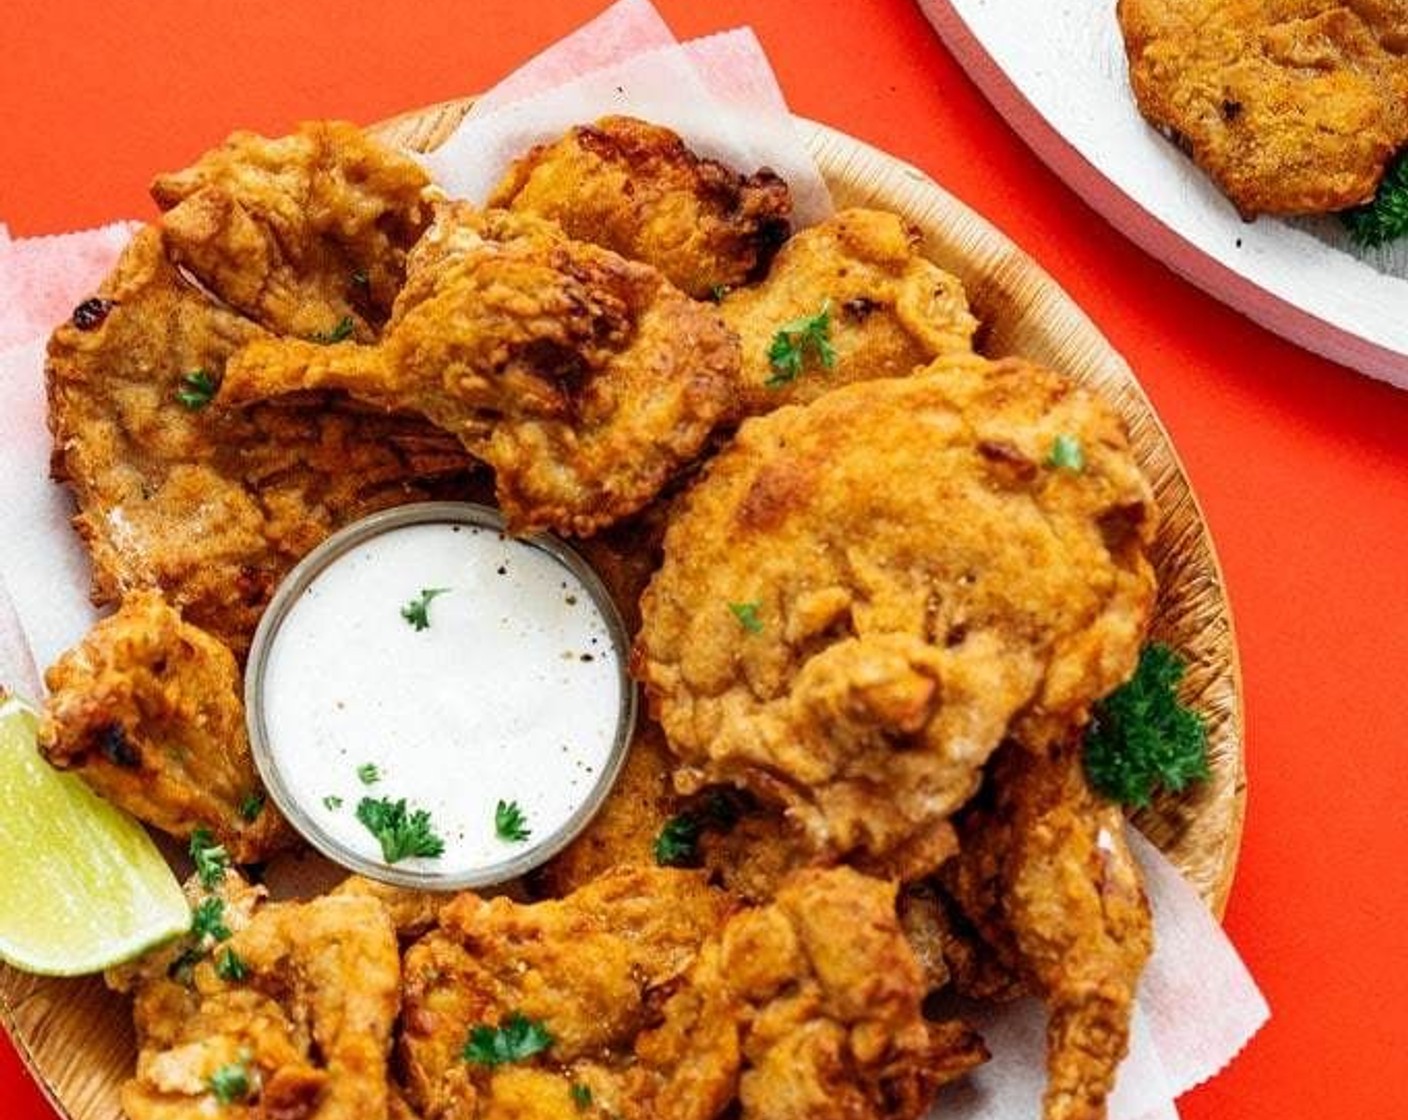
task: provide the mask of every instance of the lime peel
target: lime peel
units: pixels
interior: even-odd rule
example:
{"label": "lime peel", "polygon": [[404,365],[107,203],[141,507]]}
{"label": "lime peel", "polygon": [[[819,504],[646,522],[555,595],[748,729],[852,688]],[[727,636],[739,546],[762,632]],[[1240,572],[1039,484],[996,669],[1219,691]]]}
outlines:
{"label": "lime peel", "polygon": [[0,693],[0,864],[0,958],[23,971],[62,976],[95,972],[131,958],[188,930],[191,912],[174,874],[142,826],[121,810],[96,796],[77,776],[56,771],[41,758],[36,745],[37,715],[29,704]]}

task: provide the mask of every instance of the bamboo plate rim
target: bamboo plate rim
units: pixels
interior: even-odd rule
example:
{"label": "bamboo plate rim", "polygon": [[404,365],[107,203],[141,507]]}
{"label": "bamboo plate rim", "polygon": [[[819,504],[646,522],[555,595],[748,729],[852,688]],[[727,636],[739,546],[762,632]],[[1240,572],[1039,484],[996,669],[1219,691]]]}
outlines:
{"label": "bamboo plate rim", "polygon": [[[801,135],[820,165],[839,206],[870,205],[897,211],[922,230],[926,255],[962,279],[976,314],[984,324],[979,348],[994,357],[1017,352],[1062,369],[1109,398],[1127,421],[1135,451],[1154,487],[1163,519],[1152,557],[1161,582],[1154,634],[1179,648],[1189,663],[1183,691],[1208,718],[1211,780],[1179,797],[1161,797],[1133,821],[1180,869],[1215,915],[1222,916],[1234,877],[1245,812],[1246,793],[1240,666],[1223,576],[1204,517],[1168,435],[1133,372],[1094,325],[1045,271],[993,226],[913,166],[818,122],[796,117]],[[121,1115],[116,1089],[132,1069],[132,1028],[125,999],[107,991],[100,977],[65,980],[28,976],[0,964],[0,1018],[19,1055],[57,1114],[70,1120],[112,1120]],[[369,128],[380,139],[422,153],[442,142],[466,115],[474,99],[467,97],[403,114]]]}

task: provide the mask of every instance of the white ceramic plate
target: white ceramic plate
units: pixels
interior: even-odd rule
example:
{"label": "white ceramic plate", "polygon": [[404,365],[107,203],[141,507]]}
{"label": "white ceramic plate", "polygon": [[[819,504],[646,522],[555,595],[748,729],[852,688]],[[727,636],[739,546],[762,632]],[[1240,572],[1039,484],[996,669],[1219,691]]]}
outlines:
{"label": "white ceramic plate", "polygon": [[1194,164],[1141,118],[1129,87],[1124,50],[1113,0],[918,0],[922,9],[966,70],[1011,125],[1056,172],[1120,231],[1192,282],[1269,329],[1310,350],[1408,389],[1408,241],[1361,256],[1352,255],[1335,219],[1290,222],[1264,218],[1247,224]]}

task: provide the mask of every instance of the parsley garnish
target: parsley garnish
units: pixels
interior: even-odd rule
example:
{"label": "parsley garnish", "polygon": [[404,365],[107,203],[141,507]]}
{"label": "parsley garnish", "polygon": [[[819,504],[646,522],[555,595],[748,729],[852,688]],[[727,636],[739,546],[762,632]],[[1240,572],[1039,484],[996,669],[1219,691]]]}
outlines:
{"label": "parsley garnish", "polygon": [[531,830],[526,827],[526,819],[522,810],[516,801],[506,802],[499,799],[495,813],[495,831],[502,840],[517,842],[526,841],[531,835]]}
{"label": "parsley garnish", "polygon": [[1206,731],[1202,718],[1179,702],[1176,689],[1184,673],[1184,664],[1168,646],[1153,642],[1142,650],[1136,672],[1131,679],[1095,705],[1091,723],[1084,738],[1084,766],[1092,786],[1102,794],[1125,805],[1140,807],[1148,805],[1155,790],[1161,786],[1175,792],[1209,776],[1206,748]]}
{"label": "parsley garnish", "polygon": [[229,1104],[247,1098],[251,1088],[248,1070],[244,1063],[233,1063],[216,1069],[208,1079],[209,1088],[218,1101],[223,1104]]}
{"label": "parsley garnish", "polygon": [[554,1040],[542,1022],[527,1019],[520,1012],[513,1012],[497,1027],[478,1025],[471,1029],[461,1053],[463,1060],[468,1063],[492,1066],[524,1060],[548,1049]]}
{"label": "parsley garnish", "polygon": [[332,795],[328,795],[322,799],[322,803],[327,810],[334,811],[340,808],[343,804],[343,800],[340,796]]}
{"label": "parsley garnish", "polygon": [[768,388],[777,388],[794,381],[803,371],[808,355],[812,355],[828,370],[835,367],[836,353],[830,342],[830,325],[829,300],[825,300],[818,314],[799,318],[783,325],[776,333],[768,350],[768,361],[774,373],[764,382]]}
{"label": "parsley garnish", "polygon": [[571,1097],[578,1110],[586,1110],[592,1103],[593,1098],[590,1087],[581,1083],[573,1083],[569,1090]]}
{"label": "parsley garnish", "polygon": [[762,632],[764,627],[759,615],[761,608],[761,602],[757,601],[729,603],[728,607],[742,628],[750,634],[757,634]]}
{"label": "parsley garnish", "polygon": [[721,302],[724,298],[732,289],[732,285],[715,283],[710,286],[709,295],[710,300],[716,304]]}
{"label": "parsley garnish", "polygon": [[262,812],[265,804],[265,798],[262,793],[250,792],[241,802],[237,812],[245,822],[252,822],[258,818]]}
{"label": "parsley garnish", "polygon": [[183,387],[176,392],[177,399],[187,410],[198,411],[208,406],[218,391],[220,382],[218,377],[213,376],[203,368],[186,373],[181,379]]}
{"label": "parsley garnish", "polygon": [[341,342],[351,337],[354,332],[354,320],[349,316],[343,316],[331,330],[326,332],[315,332],[308,337],[310,341],[322,344],[333,344]]}
{"label": "parsley garnish", "polygon": [[377,783],[381,778],[381,774],[376,764],[368,762],[357,767],[356,772],[358,779],[365,785],[371,785]]}
{"label": "parsley garnish", "polygon": [[701,835],[706,829],[726,833],[734,827],[747,809],[746,797],[738,791],[725,788],[715,788],[708,791],[702,800],[695,800],[690,808],[667,821],[654,841],[654,855],[658,865],[679,867],[695,865],[699,860],[698,843]]}
{"label": "parsley garnish", "polygon": [[217,958],[215,964],[216,974],[223,980],[230,982],[240,982],[246,979],[248,975],[248,967],[233,949],[227,947]]}
{"label": "parsley garnish", "polygon": [[369,284],[369,277],[367,272],[362,269],[356,269],[350,276],[351,283],[357,287],[362,288],[366,288]]}
{"label": "parsley garnish", "polygon": [[1068,434],[1060,434],[1055,438],[1045,461],[1048,466],[1077,473],[1083,472],[1085,465],[1085,460],[1082,445],[1076,437]]}
{"label": "parsley garnish", "polygon": [[223,879],[230,863],[228,852],[222,845],[217,844],[213,834],[208,828],[198,827],[191,835],[189,845],[189,853],[194,863],[196,872],[203,887],[208,890],[214,890]]}
{"label": "parsley garnish", "polygon": [[384,859],[391,864],[409,857],[438,857],[444,853],[444,841],[434,833],[428,812],[424,810],[407,811],[405,799],[392,802],[387,798],[378,799],[362,798],[356,810],[356,817],[379,841]]}
{"label": "parsley garnish", "polygon": [[232,934],[223,921],[225,901],[217,897],[206,897],[193,909],[190,934],[199,941],[208,936],[217,941],[227,940]]}
{"label": "parsley garnish", "polygon": [[449,592],[451,588],[429,588],[422,590],[419,597],[408,602],[401,610],[401,615],[418,632],[429,628],[428,608],[430,603],[434,598]]}
{"label": "parsley garnish", "polygon": [[1375,247],[1404,236],[1408,236],[1408,151],[1404,151],[1387,170],[1371,203],[1341,212],[1341,218],[1355,244],[1365,247]]}
{"label": "parsley garnish", "polygon": [[681,867],[691,865],[698,857],[697,847],[700,831],[700,824],[692,815],[680,814],[666,822],[654,842],[654,853],[656,861],[660,866]]}

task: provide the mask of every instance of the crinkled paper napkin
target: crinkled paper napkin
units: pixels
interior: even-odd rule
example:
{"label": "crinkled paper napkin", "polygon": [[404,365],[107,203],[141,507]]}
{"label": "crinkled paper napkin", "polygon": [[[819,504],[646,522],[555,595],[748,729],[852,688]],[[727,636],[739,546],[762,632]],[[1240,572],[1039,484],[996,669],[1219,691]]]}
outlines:
{"label": "crinkled paper napkin", "polygon": [[[538,56],[479,99],[460,129],[425,163],[450,194],[481,202],[514,155],[575,125],[611,113],[629,113],[675,127],[695,149],[745,170],[768,165],[790,181],[802,225],[818,220],[831,211],[825,183],[795,131],[767,59],[750,30],[737,30],[679,45],[648,0],[622,0],[571,36]],[[120,222],[96,231],[16,241],[0,226],[0,528],[0,685],[30,697],[40,695],[39,671],[83,635],[97,617],[88,600],[88,562],[69,521],[70,496],[48,477],[50,440],[45,421],[43,354],[46,336],[111,268],[134,225]],[[1225,1066],[1269,1017],[1268,1007],[1230,942],[1192,889],[1150,843],[1134,832],[1130,840],[1144,869],[1155,914],[1156,950],[1141,984],[1131,1048],[1110,1107],[1111,1120],[1167,1120],[1178,1115],[1173,1100]],[[987,1039],[995,1058],[963,1083],[946,1090],[939,1109],[948,1120],[1029,1120],[1039,1116],[1043,1084],[1044,1015],[1035,1001],[1001,1007],[964,1009]]]}

